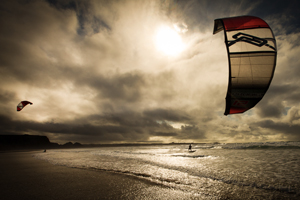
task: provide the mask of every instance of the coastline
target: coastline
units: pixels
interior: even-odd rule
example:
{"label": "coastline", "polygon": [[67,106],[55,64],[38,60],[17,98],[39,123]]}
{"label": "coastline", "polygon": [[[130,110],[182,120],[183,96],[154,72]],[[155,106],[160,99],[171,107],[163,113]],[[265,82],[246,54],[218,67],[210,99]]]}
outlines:
{"label": "coastline", "polygon": [[12,152],[0,152],[0,169],[1,177],[0,188],[1,186],[0,195],[1,199],[5,200],[24,199],[190,199],[199,198],[200,196],[193,194],[180,191],[160,185],[155,184],[149,181],[116,173],[101,171],[80,169],[54,165],[45,161],[34,158],[32,155],[41,151],[17,151]]}

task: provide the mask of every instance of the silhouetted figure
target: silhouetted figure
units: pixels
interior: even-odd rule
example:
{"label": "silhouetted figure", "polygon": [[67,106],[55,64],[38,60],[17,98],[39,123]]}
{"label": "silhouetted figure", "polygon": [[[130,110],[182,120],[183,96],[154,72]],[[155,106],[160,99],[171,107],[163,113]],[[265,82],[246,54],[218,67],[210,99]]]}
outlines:
{"label": "silhouetted figure", "polygon": [[46,152],[46,149],[43,151]]}
{"label": "silhouetted figure", "polygon": [[191,151],[192,149],[192,143],[191,145],[190,143],[189,148],[188,150]]}

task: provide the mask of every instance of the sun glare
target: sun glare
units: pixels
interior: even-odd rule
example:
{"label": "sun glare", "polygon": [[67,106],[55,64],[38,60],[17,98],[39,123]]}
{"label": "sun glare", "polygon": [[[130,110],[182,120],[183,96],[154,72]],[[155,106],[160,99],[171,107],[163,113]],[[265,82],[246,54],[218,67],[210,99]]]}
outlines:
{"label": "sun glare", "polygon": [[168,27],[162,27],[158,29],[156,36],[156,46],[158,50],[168,55],[172,55],[173,56],[177,55],[183,51],[184,49],[184,44],[183,44],[181,36],[174,30]]}

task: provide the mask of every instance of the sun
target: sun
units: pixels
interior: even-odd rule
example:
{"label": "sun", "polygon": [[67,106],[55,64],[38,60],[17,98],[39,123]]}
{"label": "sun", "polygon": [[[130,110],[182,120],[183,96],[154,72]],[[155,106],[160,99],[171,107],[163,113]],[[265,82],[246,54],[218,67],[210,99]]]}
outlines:
{"label": "sun", "polygon": [[162,52],[166,54],[171,56],[175,56],[182,52],[184,50],[185,46],[183,42],[181,37],[178,32],[171,28],[166,26],[161,26],[157,31],[155,40],[157,49]]}

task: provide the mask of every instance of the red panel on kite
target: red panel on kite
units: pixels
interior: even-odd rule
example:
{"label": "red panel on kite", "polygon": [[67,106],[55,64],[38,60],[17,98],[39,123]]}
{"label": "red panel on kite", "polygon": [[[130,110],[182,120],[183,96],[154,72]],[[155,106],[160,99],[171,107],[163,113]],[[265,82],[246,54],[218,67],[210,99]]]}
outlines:
{"label": "red panel on kite", "polygon": [[269,28],[268,24],[263,20],[257,17],[249,16],[242,16],[244,17],[240,17],[226,18],[222,19],[224,24],[224,27],[226,31],[237,30],[245,29],[258,28]]}

